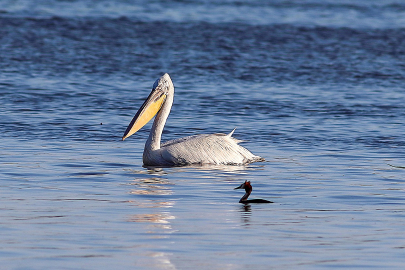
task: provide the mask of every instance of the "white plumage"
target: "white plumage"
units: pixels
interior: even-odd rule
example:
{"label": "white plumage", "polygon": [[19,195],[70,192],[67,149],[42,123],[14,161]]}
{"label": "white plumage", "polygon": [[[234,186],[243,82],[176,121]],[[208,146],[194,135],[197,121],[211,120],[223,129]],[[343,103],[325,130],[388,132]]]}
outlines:
{"label": "white plumage", "polygon": [[234,130],[228,134],[208,134],[196,135],[173,140],[161,144],[161,138],[162,132],[173,103],[174,87],[169,75],[166,73],[154,83],[152,91],[147,99],[134,117],[123,136],[123,140],[136,132],[143,126],[157,113],[148,139],[145,145],[143,156],[143,163],[147,166],[179,166],[195,164],[232,165],[241,165],[264,160],[264,159],[251,153],[250,151],[238,144],[240,141],[232,137]]}

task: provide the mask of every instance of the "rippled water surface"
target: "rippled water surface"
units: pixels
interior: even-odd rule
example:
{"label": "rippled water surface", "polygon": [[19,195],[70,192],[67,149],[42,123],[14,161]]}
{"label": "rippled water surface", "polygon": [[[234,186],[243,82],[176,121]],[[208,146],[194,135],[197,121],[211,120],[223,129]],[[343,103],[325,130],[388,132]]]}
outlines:
{"label": "rippled water surface", "polygon": [[[405,265],[405,148],[404,133],[405,111],[405,4],[401,1],[235,1],[12,1],[0,0],[0,200],[0,261],[3,269],[321,269],[329,268],[403,269]],[[175,102],[163,135],[164,140],[202,133],[230,132],[236,126],[235,137],[244,141],[243,145],[267,161],[246,166],[148,168],[142,167],[142,154],[150,124],[122,143],[121,136],[135,113],[149,93],[154,81],[165,72],[169,72],[176,87]],[[253,186],[252,197],[272,200],[274,204],[241,206],[238,202],[244,191],[233,189],[249,179]]]}

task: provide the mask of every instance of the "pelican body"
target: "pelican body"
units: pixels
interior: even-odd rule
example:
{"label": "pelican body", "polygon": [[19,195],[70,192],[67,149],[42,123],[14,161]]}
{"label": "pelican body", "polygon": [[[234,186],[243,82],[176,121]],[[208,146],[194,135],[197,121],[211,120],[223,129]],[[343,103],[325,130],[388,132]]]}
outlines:
{"label": "pelican body", "polygon": [[234,130],[228,134],[201,134],[168,141],[161,144],[161,140],[163,129],[170,112],[173,103],[174,93],[174,86],[168,73],[166,73],[155,81],[151,92],[146,100],[133,118],[126,130],[122,139],[124,140],[139,130],[156,115],[148,138],[146,142],[143,154],[143,162],[145,166],[180,166],[197,164],[230,165],[241,165],[264,160],[264,159],[251,153],[250,151],[238,144],[240,141],[232,137]]}
{"label": "pelican body", "polygon": [[234,188],[237,189],[245,189],[245,193],[246,192],[243,197],[239,200],[239,203],[247,204],[250,203],[272,203],[272,202],[267,200],[261,199],[252,199],[248,200],[248,198],[250,195],[252,191],[252,187],[250,183],[250,181],[246,181],[238,187]]}

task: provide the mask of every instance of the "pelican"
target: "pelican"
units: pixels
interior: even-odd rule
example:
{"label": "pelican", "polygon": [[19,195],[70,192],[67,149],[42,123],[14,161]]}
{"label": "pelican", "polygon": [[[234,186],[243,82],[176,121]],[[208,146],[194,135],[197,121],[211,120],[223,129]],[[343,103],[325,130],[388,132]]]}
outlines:
{"label": "pelican", "polygon": [[238,144],[240,141],[232,137],[234,130],[228,134],[207,134],[195,135],[168,141],[161,144],[162,132],[173,103],[174,93],[174,86],[168,73],[166,73],[155,81],[151,92],[146,100],[133,118],[126,130],[122,138],[124,140],[139,130],[156,115],[153,125],[148,138],[146,142],[143,154],[143,162],[144,166],[170,166],[201,165],[209,164],[216,165],[243,165],[258,161],[263,161],[264,159],[251,153],[250,151]]}

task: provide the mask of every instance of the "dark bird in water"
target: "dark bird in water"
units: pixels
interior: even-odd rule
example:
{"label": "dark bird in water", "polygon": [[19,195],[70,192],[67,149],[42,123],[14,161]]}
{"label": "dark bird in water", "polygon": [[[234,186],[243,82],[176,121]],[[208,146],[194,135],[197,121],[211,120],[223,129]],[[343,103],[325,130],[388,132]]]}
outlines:
{"label": "dark bird in water", "polygon": [[267,200],[261,199],[252,199],[248,200],[247,198],[248,198],[252,191],[252,187],[249,180],[248,182],[247,179],[245,182],[238,187],[234,188],[237,189],[245,189],[246,193],[244,195],[240,200],[239,203],[247,204],[250,203],[274,203],[272,202]]}

